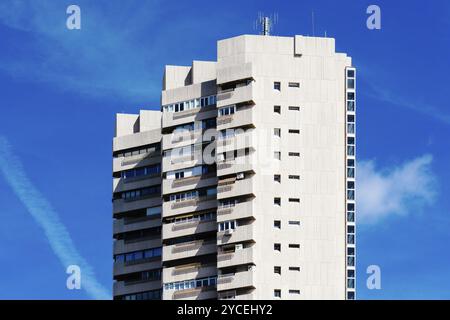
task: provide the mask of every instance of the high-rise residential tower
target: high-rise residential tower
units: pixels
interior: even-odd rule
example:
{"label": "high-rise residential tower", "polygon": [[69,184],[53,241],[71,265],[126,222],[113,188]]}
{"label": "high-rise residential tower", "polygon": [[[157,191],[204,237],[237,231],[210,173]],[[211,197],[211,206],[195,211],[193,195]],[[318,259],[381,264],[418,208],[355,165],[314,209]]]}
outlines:
{"label": "high-rise residential tower", "polygon": [[127,299],[355,299],[355,71],[347,54],[335,52],[334,39],[302,36],[288,37],[246,35],[218,41],[217,62],[194,61],[191,66],[165,66],[160,111],[141,111],[140,115],[118,115],[114,143],[114,192],[115,242],[114,297]]}

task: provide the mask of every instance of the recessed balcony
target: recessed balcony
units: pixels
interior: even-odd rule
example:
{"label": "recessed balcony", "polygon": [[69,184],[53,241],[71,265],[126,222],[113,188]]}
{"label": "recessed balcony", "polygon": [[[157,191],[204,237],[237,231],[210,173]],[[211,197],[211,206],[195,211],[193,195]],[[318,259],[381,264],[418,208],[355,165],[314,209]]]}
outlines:
{"label": "recessed balcony", "polygon": [[217,248],[216,242],[213,240],[198,240],[194,241],[186,242],[183,243],[165,246],[163,248],[163,261],[169,261],[199,256],[204,255],[211,254],[216,252]]}
{"label": "recessed balcony", "polygon": [[169,223],[163,225],[163,231],[164,239],[168,239],[178,237],[202,233],[213,231],[217,229],[217,224],[215,220],[204,221],[196,220],[198,221],[179,222]]}
{"label": "recessed balcony", "polygon": [[157,236],[138,238],[140,239],[128,240],[114,240],[113,250],[114,254],[120,254],[130,252],[143,250],[153,248],[162,247],[162,242],[161,235],[155,235]]}
{"label": "recessed balcony", "polygon": [[175,291],[173,290],[163,290],[163,300],[199,300],[216,299],[217,295],[216,286],[211,286],[209,287],[192,288],[188,289]]}
{"label": "recessed balcony", "polygon": [[142,197],[132,201],[123,199],[117,199],[113,201],[113,214],[116,214],[124,212],[131,211],[153,207],[161,205],[162,201],[160,195],[154,196],[153,195],[146,197]]}
{"label": "recessed balcony", "polygon": [[240,265],[254,263],[253,254],[253,247],[247,247],[249,248],[238,249],[233,252],[219,252],[217,258],[217,268],[223,268],[227,267]]}
{"label": "recessed balcony", "polygon": [[228,198],[240,196],[254,194],[254,181],[252,177],[240,180],[236,180],[234,176],[233,178],[226,179],[219,182],[217,188],[217,200]]}
{"label": "recessed balcony", "polygon": [[255,125],[254,120],[253,107],[248,107],[244,108],[239,108],[234,114],[223,116],[217,117],[217,131],[221,130],[233,128]]}
{"label": "recessed balcony", "polygon": [[161,226],[161,219],[159,216],[155,217],[149,216],[142,216],[144,217],[130,219],[130,218],[115,219],[113,223],[113,233],[115,234],[134,231],[156,227]]}
{"label": "recessed balcony", "polygon": [[192,263],[190,264],[177,266],[163,269],[163,282],[168,283],[187,280],[191,279],[195,279],[204,278],[217,275],[217,270],[216,263],[210,264]]}
{"label": "recessed balcony", "polygon": [[192,109],[179,112],[162,112],[162,127],[164,128],[176,126],[196,121],[199,121],[215,117],[217,113],[216,105],[211,105],[209,106]]}
{"label": "recessed balcony", "polygon": [[234,273],[230,274],[219,275],[217,281],[217,291],[231,290],[234,289],[248,287],[254,287],[254,272],[250,270],[249,271],[239,272]]}
{"label": "recessed balcony", "polygon": [[164,179],[162,186],[163,194],[169,194],[182,192],[194,189],[197,189],[215,185],[217,184],[217,176],[215,171],[211,173],[205,174],[198,176],[193,176],[180,179]]}
{"label": "recessed balcony", "polygon": [[253,201],[249,200],[250,201],[242,202],[238,203],[233,206],[221,207],[217,209],[217,222],[220,222],[245,218],[254,217],[254,205]]}
{"label": "recessed balcony", "polygon": [[203,196],[187,200],[179,201],[167,201],[163,203],[163,217],[169,217],[181,214],[189,213],[197,211],[201,211],[216,208],[217,206],[217,200],[215,195],[213,196]]}
{"label": "recessed balcony", "polygon": [[157,151],[149,153],[134,155],[135,156],[121,157],[113,158],[113,172],[118,172],[120,171],[132,169],[138,166],[140,167],[153,165],[161,162],[161,151],[157,149]]}
{"label": "recessed balcony", "polygon": [[245,131],[242,129],[228,129],[230,136],[223,137],[219,137],[216,144],[217,146],[217,155],[222,153],[227,152],[234,150],[239,150],[249,148],[254,146],[255,142],[255,131],[251,129],[246,129]]}
{"label": "recessed balcony", "polygon": [[243,242],[247,241],[254,240],[253,230],[253,226],[252,224],[248,224],[246,225],[238,226],[237,228],[231,231],[222,231],[217,233],[217,245],[221,245],[234,243]]}
{"label": "recessed balcony", "polygon": [[252,81],[247,85],[238,86],[235,88],[222,91],[217,94],[217,109],[224,106],[240,104],[244,103],[249,104],[254,104],[253,98],[254,92],[254,85]]}
{"label": "recessed balcony", "polygon": [[155,257],[133,261],[128,261],[126,262],[122,261],[118,261],[114,262],[113,268],[113,272],[114,276],[117,276],[130,273],[134,273],[139,272],[161,268],[162,264],[161,256]]}
{"label": "recessed balcony", "polygon": [[113,285],[113,292],[114,296],[125,295],[140,292],[150,291],[159,289],[163,286],[161,280],[157,280],[153,281],[137,281],[131,282],[119,281],[115,281]]}
{"label": "recessed balcony", "polygon": [[217,161],[217,174],[220,178],[220,176],[235,174],[239,172],[251,171],[256,164],[256,160],[255,154],[252,154],[244,156],[239,156],[233,159],[224,161]]}

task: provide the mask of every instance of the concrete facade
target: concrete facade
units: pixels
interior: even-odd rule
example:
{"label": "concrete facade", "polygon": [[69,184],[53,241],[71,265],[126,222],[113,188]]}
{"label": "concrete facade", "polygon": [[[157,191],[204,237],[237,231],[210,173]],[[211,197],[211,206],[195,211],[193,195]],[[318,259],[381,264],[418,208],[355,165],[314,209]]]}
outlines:
{"label": "concrete facade", "polygon": [[[153,258],[151,266],[140,268],[134,263],[128,274],[122,265],[115,268],[114,297],[127,299],[142,298],[143,292],[155,292],[158,283],[162,299],[355,299],[355,197],[355,106],[356,80],[350,57],[342,53],[336,53],[334,39],[301,36],[287,37],[246,35],[219,41],[217,62],[194,61],[192,66],[165,66],[160,111],[142,111],[140,115],[118,115],[114,143],[114,209],[116,229],[115,255],[128,252],[133,244],[123,243],[123,233],[133,227],[123,225],[122,219],[149,206],[162,206],[158,225],[156,219],[140,222],[135,228],[142,230],[144,247],[161,246],[161,257]],[[161,166],[159,175],[143,177],[140,181],[123,183],[123,171],[159,162]],[[139,146],[155,146],[159,143],[160,149],[153,156],[133,155],[142,160],[133,166],[117,155]],[[160,195],[139,199],[123,199],[117,195],[133,188],[154,186],[160,183]],[[135,280],[142,276],[141,270],[161,270],[160,280]]]}

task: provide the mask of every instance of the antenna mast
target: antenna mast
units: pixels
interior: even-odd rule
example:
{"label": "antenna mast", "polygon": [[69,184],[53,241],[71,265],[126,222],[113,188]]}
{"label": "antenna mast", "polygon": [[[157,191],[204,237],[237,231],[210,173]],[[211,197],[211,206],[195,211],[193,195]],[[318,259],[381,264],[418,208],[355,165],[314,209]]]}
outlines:
{"label": "antenna mast", "polygon": [[273,30],[273,26],[278,22],[278,15],[279,14],[275,13],[270,16],[265,16],[261,11],[260,13],[259,11],[257,20],[255,24],[255,30],[258,25],[259,25],[260,29],[260,34],[265,36],[269,36]]}

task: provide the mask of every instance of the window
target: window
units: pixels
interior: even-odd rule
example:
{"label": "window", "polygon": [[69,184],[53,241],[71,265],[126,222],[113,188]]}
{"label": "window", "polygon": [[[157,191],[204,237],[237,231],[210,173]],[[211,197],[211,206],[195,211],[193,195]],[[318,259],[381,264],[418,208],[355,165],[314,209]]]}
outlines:
{"label": "window", "polygon": [[289,267],[289,271],[300,271],[300,267]]}
{"label": "window", "polygon": [[350,100],[355,100],[355,93],[353,92],[348,92],[347,95],[347,99]]}
{"label": "window", "polygon": [[347,287],[349,288],[353,288],[355,287],[354,283],[355,283],[354,279],[348,279],[347,282]]}
{"label": "window", "polygon": [[347,144],[350,145],[354,145],[355,143],[355,137],[348,137],[347,140]]}
{"label": "window", "polygon": [[355,298],[355,292],[351,291],[350,290],[347,294],[347,299],[350,300],[354,300]]}
{"label": "window", "polygon": [[347,206],[347,210],[351,211],[355,211],[355,204],[353,203],[348,203]]}
{"label": "window", "polygon": [[288,155],[292,157],[300,157],[300,153],[296,152],[289,152]]}
{"label": "window", "polygon": [[353,101],[347,101],[347,111],[355,111],[355,102]]}
{"label": "window", "polygon": [[347,177],[350,178],[354,178],[355,176],[355,169],[353,168],[347,168]]}
{"label": "window", "polygon": [[347,243],[349,244],[353,244],[355,243],[355,239],[354,234],[349,234],[347,237]]}
{"label": "window", "polygon": [[281,106],[277,105],[275,106],[274,107],[274,113],[281,114]]}
{"label": "window", "polygon": [[288,178],[290,179],[299,180],[300,178],[300,176],[298,175],[289,175]]}
{"label": "window", "polygon": [[288,86],[292,88],[298,88],[300,87],[300,83],[296,82],[289,82]]}
{"label": "window", "polygon": [[294,290],[290,289],[289,292],[289,294],[300,294],[300,290]]}
{"label": "window", "polygon": [[291,220],[287,223],[289,223],[289,225],[300,226],[300,221],[296,220]]}
{"label": "window", "polygon": [[289,129],[289,131],[288,132],[292,134],[299,134],[300,132],[300,130],[294,129]]}
{"label": "window", "polygon": [[277,197],[275,198],[274,199],[274,205],[281,206],[281,198]]}
{"label": "window", "polygon": [[205,278],[195,279],[181,281],[169,283],[165,283],[164,286],[164,290],[176,290],[174,291],[185,290],[194,288],[203,287],[216,286],[217,280],[215,276],[213,277],[209,277]]}
{"label": "window", "polygon": [[279,128],[274,128],[274,135],[278,137],[281,137],[281,129]]}
{"label": "window", "polygon": [[347,226],[347,232],[350,233],[355,233],[355,227],[353,226]]}
{"label": "window", "polygon": [[347,70],[347,77],[350,78],[354,78],[355,76],[355,70],[351,69]]}
{"label": "window", "polygon": [[347,122],[352,123],[356,122],[355,121],[355,116],[353,115],[347,115]]}
{"label": "window", "polygon": [[281,83],[279,82],[274,82],[274,90],[281,91]]}
{"label": "window", "polygon": [[277,174],[275,174],[274,177],[274,181],[280,183],[281,181],[281,175]]}
{"label": "window", "polygon": [[274,227],[278,229],[281,229],[281,221],[279,220],[274,220]]}
{"label": "window", "polygon": [[289,202],[298,203],[300,203],[300,199],[298,198],[289,198]]}
{"label": "window", "polygon": [[347,277],[352,278],[356,277],[355,276],[355,270],[347,270]]}
{"label": "window", "polygon": [[218,230],[219,232],[222,231],[232,230],[236,229],[237,225],[236,221],[234,220],[230,220],[232,221],[226,221],[219,223],[218,224]]}
{"label": "window", "polygon": [[281,298],[281,290],[279,289],[275,289],[274,292],[274,297],[277,298]]}
{"label": "window", "polygon": [[278,160],[281,160],[281,152],[276,151],[275,153],[274,151],[274,158]]}
{"label": "window", "polygon": [[354,212],[347,212],[347,221],[349,222],[353,222],[355,221],[354,216]]}
{"label": "window", "polygon": [[227,106],[219,109],[218,111],[218,115],[219,117],[234,114],[235,112],[235,106],[233,105],[231,106]]}
{"label": "window", "polygon": [[300,107],[296,106],[290,106],[289,105],[288,110],[293,111],[300,111]]}
{"label": "window", "polygon": [[354,247],[351,247],[347,248],[347,255],[355,255],[355,249]]}
{"label": "window", "polygon": [[355,87],[355,80],[353,79],[347,79],[347,88],[352,89],[356,88]]}
{"label": "window", "polygon": [[162,211],[162,207],[160,206],[156,207],[147,208],[146,213],[147,216],[160,216]]}
{"label": "window", "polygon": [[298,249],[300,248],[300,245],[298,244],[289,244],[289,248],[293,248]]}
{"label": "window", "polygon": [[347,166],[350,167],[354,167],[355,165],[355,160],[353,159],[348,159],[347,162]]}
{"label": "window", "polygon": [[274,246],[274,250],[277,251],[281,252],[281,244],[279,243],[275,243]]}
{"label": "window", "polygon": [[274,273],[277,274],[281,275],[281,267],[279,266],[274,266]]}

